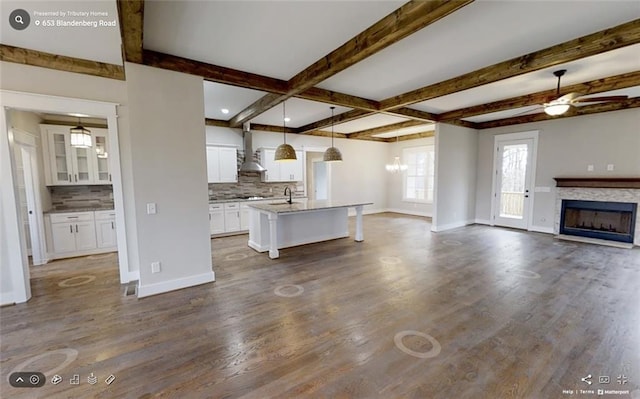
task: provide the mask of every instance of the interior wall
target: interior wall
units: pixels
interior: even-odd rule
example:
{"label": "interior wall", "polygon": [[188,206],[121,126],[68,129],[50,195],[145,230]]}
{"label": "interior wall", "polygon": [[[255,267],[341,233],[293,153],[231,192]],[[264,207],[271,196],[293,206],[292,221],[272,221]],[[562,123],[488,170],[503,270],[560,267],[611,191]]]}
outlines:
{"label": "interior wall", "polygon": [[[133,184],[131,172],[131,155],[127,144],[129,133],[126,82],[122,81],[19,64],[0,61],[0,69],[2,76],[0,80],[0,89],[20,92],[35,93],[46,95],[101,101],[119,104],[117,121],[120,140],[120,163],[123,189],[125,220],[129,221],[135,220],[135,210],[133,206]],[[127,234],[127,260],[130,275],[136,275],[138,268],[135,223],[126,222],[125,226]]]}
{"label": "interior wall", "polygon": [[[390,173],[385,170],[387,182],[387,201],[389,210],[395,212],[412,214],[431,217],[433,214],[433,203],[424,203],[407,201],[403,200],[403,173]],[[386,163],[393,163],[395,156],[400,156],[402,161],[402,153],[403,149],[428,145],[433,145],[435,140],[433,137],[414,140],[402,141],[397,143],[393,143],[389,145]]]}
{"label": "interior wall", "polygon": [[[552,233],[555,214],[555,200],[556,194],[554,177],[640,177],[640,109],[630,109],[626,110],[574,117],[484,130],[479,132],[476,204],[476,218],[483,223],[489,223],[491,215],[491,199],[494,135],[537,130],[539,131],[536,175],[532,224],[532,230]],[[607,164],[614,164],[614,171],[607,171]],[[593,165],[594,171],[587,171],[588,165]]]}
{"label": "interior wall", "polygon": [[436,124],[435,151],[435,199],[432,231],[441,231],[474,223],[475,215],[476,181],[476,168],[478,148],[478,135],[476,130],[447,124]]}
{"label": "interior wall", "polygon": [[[358,140],[334,139],[335,145],[341,152],[343,156],[343,162],[330,164],[332,201],[358,201],[373,202],[373,205],[365,206],[365,213],[381,212],[387,210],[387,174],[385,167],[388,157],[388,143]],[[215,127],[207,127],[207,143],[242,145],[240,129],[231,129]],[[287,134],[287,143],[291,144],[295,149],[301,150],[305,148],[321,148],[325,149],[330,146],[330,138],[304,135]],[[253,151],[263,148],[275,148],[283,142],[283,134],[270,132],[254,131],[253,138]],[[236,131],[235,136],[231,131]]]}
{"label": "interior wall", "polygon": [[[137,225],[140,274],[139,297],[150,295],[213,281],[214,275],[212,270],[208,210],[208,196],[206,166],[203,83],[202,78],[140,65],[127,63],[126,68],[131,132],[130,141],[134,187],[134,205],[139,216],[136,220]],[[160,273],[151,273],[151,262],[161,262]],[[150,202],[156,204],[157,214],[147,214],[147,206]]]}
{"label": "interior wall", "polygon": [[15,128],[31,134],[35,137],[38,169],[38,174],[40,177],[40,187],[38,187],[41,198],[43,210],[47,210],[51,208],[51,197],[44,183],[44,166],[43,149],[39,124],[43,121],[36,113],[32,112],[17,110],[9,110],[10,120],[12,128]]}

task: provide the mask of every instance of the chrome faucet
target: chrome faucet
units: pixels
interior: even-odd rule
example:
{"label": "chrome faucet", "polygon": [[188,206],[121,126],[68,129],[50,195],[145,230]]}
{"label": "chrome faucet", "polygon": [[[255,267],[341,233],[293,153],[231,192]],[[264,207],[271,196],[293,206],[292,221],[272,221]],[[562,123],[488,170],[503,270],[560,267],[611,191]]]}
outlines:
{"label": "chrome faucet", "polygon": [[288,185],[286,188],[285,186],[284,195],[286,196],[288,190],[289,199],[286,201],[290,204],[292,204],[292,191],[290,187]]}

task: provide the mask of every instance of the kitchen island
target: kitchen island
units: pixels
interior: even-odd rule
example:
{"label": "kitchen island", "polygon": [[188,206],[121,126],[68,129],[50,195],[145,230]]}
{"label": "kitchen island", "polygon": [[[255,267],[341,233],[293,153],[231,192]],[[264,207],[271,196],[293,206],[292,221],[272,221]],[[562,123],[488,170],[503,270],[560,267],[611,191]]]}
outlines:
{"label": "kitchen island", "polygon": [[363,206],[373,204],[369,202],[353,202],[313,201],[309,200],[305,202],[294,202],[281,201],[266,203],[248,204],[251,212],[251,220],[249,228],[249,237],[248,246],[259,252],[269,252],[269,258],[274,259],[279,257],[279,249],[340,238],[349,237],[348,224],[348,208],[355,208],[356,214],[356,226],[355,241],[363,241]]}

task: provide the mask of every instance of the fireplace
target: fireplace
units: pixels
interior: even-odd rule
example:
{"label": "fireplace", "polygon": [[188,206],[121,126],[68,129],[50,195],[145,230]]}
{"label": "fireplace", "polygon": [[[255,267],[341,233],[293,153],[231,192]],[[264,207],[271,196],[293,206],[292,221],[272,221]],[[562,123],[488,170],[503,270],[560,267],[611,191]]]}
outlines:
{"label": "fireplace", "polygon": [[561,204],[560,223],[560,234],[587,237],[629,243],[633,243],[636,221],[637,203],[602,201],[578,200],[563,199]]}

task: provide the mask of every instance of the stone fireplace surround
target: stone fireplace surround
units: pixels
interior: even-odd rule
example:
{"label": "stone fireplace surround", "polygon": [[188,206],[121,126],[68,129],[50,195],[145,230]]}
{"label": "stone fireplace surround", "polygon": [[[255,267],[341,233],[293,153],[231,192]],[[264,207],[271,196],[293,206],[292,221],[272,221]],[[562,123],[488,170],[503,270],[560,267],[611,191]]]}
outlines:
{"label": "stone fireplace surround", "polygon": [[[608,201],[619,202],[636,203],[640,212],[640,178],[555,178],[557,185],[555,213],[554,233],[559,235],[560,225],[560,217],[562,200]],[[640,246],[640,217],[636,217],[634,240],[634,245]]]}

